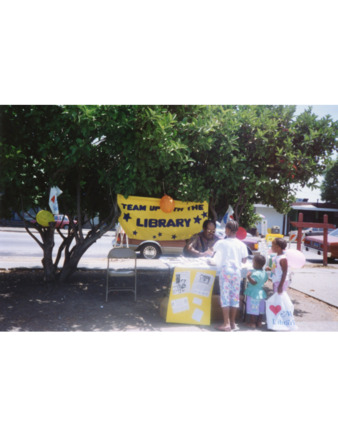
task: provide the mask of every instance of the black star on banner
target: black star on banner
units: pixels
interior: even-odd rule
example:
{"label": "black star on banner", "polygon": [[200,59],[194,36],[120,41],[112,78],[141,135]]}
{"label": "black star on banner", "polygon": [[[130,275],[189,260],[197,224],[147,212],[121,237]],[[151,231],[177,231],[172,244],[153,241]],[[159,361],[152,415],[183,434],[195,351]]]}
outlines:
{"label": "black star on banner", "polygon": [[156,235],[153,235],[153,239],[156,239]]}
{"label": "black star on banner", "polygon": [[126,214],[125,213],[123,219],[128,222],[129,219],[131,219],[131,217],[129,213]]}
{"label": "black star on banner", "polygon": [[159,233],[158,236],[161,237],[162,235],[162,233]]}
{"label": "black star on banner", "polygon": [[198,216],[196,217],[194,217],[194,223],[198,223],[199,224],[201,220],[202,219]]}
{"label": "black star on banner", "polygon": [[133,234],[134,235],[136,236],[137,235],[137,231],[134,231]]}
{"label": "black star on banner", "polygon": [[202,214],[204,218],[208,216],[209,215],[205,212],[202,213],[204,214]]}
{"label": "black star on banner", "polygon": [[172,239],[176,239],[178,237],[176,235],[172,235]]}

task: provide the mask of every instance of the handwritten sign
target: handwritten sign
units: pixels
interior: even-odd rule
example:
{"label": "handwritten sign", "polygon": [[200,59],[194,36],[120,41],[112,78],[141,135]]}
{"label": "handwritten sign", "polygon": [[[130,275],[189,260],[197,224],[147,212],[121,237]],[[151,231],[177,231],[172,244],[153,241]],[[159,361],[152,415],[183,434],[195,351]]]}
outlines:
{"label": "handwritten sign", "polygon": [[129,238],[144,240],[171,241],[187,239],[193,235],[201,231],[203,223],[208,217],[208,203],[204,202],[200,203],[196,202],[183,202],[175,200],[175,209],[170,213],[163,212],[160,208],[160,199],[134,196],[125,197],[119,194],[117,197],[119,207],[121,211],[119,221]]}
{"label": "handwritten sign", "polygon": [[210,325],[211,297],[216,274],[216,270],[210,269],[201,269],[182,267],[176,267],[174,271],[169,298],[166,321],[173,323],[193,324]]}

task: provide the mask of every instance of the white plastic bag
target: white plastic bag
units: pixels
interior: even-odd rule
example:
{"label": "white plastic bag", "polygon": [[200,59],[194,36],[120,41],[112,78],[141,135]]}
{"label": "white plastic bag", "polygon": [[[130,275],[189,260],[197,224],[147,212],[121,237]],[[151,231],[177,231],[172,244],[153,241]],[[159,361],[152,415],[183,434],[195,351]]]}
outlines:
{"label": "white plastic bag", "polygon": [[281,294],[275,293],[266,301],[266,315],[267,325],[268,329],[273,330],[282,331],[289,330],[293,330],[297,329],[293,315],[294,307],[287,293],[285,291]]}

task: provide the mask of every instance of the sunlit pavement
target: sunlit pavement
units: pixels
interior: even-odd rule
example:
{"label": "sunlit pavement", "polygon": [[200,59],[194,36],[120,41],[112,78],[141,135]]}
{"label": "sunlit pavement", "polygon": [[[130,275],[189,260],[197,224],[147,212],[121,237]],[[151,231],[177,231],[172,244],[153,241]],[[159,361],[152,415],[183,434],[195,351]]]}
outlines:
{"label": "sunlit pavement", "polygon": [[[323,258],[322,256],[312,252],[306,252],[302,247],[302,252],[304,253],[306,260],[304,267],[300,269],[292,269],[291,282],[290,287],[296,290],[334,306],[338,308],[338,262],[337,260],[325,267],[323,265]],[[297,243],[293,243],[287,248],[297,249]]]}

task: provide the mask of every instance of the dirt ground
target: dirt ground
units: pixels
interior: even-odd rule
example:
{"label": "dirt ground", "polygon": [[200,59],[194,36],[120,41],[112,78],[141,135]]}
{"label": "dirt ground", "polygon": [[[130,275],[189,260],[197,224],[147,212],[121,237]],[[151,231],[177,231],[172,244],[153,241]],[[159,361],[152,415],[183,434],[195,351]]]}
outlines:
{"label": "dirt ground", "polygon": [[[65,284],[57,284],[53,288],[44,284],[42,270],[36,269],[13,269],[11,270],[0,270],[0,331],[65,331],[69,332],[80,331],[126,331],[130,330],[147,331],[157,331],[168,326],[160,314],[159,308],[161,300],[169,293],[169,279],[167,274],[161,273],[140,273],[138,279],[138,294],[136,303],[132,292],[114,292],[109,294],[108,304],[105,300],[105,270],[80,270],[73,275],[69,283]],[[295,290],[290,290],[289,294],[295,306],[295,321],[338,321],[338,309],[334,308]],[[215,331],[215,322],[208,326],[199,327],[204,330]],[[244,324],[239,323],[240,330],[245,329]]]}

